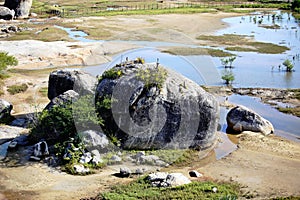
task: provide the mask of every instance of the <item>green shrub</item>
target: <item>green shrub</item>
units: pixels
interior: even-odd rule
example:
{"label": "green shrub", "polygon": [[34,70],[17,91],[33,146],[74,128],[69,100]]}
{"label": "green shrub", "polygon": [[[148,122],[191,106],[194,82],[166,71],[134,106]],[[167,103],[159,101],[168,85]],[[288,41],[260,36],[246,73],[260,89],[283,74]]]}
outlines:
{"label": "green shrub", "polygon": [[112,68],[108,70],[107,70],[104,72],[103,73],[99,78],[99,83],[102,80],[107,78],[108,79],[116,79],[122,76],[123,72],[120,70],[114,69],[116,68]]}
{"label": "green shrub", "polygon": [[291,72],[294,67],[294,66],[291,62],[290,60],[286,59],[282,64],[286,67],[286,71],[289,72]]}
{"label": "green shrub", "polygon": [[14,85],[8,86],[8,87],[7,91],[12,95],[16,95],[14,94],[25,92],[28,88],[27,84],[24,83],[20,85]]}
{"label": "green shrub", "polygon": [[[63,142],[69,140],[70,136],[72,139],[77,133],[77,128],[81,129],[88,128],[92,126],[97,126],[102,123],[97,117],[95,111],[95,107],[93,103],[93,97],[88,95],[82,97],[72,104],[71,102],[65,104],[61,106],[55,106],[48,110],[44,110],[39,114],[37,124],[32,128],[30,136],[30,140],[33,142],[37,142],[44,139],[53,144],[57,142]],[[75,125],[74,118],[76,122]]]}
{"label": "green shrub", "polygon": [[221,78],[224,80],[227,85],[233,82],[235,78],[233,73],[230,71],[223,71],[223,74]]}
{"label": "green shrub", "polygon": [[162,67],[158,66],[157,68],[148,68],[144,69],[140,68],[137,73],[137,77],[144,82],[146,88],[150,88],[154,86],[157,86],[158,88],[162,88],[163,85],[167,78],[167,74],[168,76],[167,70]]}
{"label": "green shrub", "polygon": [[297,11],[298,10],[299,12],[300,4],[300,0],[294,0],[292,3],[291,8],[293,11]]}
{"label": "green shrub", "polygon": [[8,67],[6,66],[14,66],[18,64],[18,60],[13,56],[9,56],[7,52],[0,52],[0,73]]}

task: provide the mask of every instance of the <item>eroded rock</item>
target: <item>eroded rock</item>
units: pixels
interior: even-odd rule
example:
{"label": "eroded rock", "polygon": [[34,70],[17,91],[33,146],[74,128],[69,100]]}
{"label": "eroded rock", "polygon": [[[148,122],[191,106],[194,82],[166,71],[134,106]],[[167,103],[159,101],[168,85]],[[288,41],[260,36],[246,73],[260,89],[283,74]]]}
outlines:
{"label": "eroded rock", "polygon": [[28,18],[32,4],[32,0],[5,0],[4,6],[10,9],[15,11],[15,16],[19,18]]}
{"label": "eroded rock", "polygon": [[[156,64],[132,64],[128,63],[123,65],[116,65],[110,72],[112,77],[104,77],[99,82],[96,91],[96,103],[98,113],[104,121],[103,131],[108,135],[111,134],[119,140],[122,148],[129,149],[157,149],[166,148],[171,149],[186,148],[203,149],[208,148],[214,145],[216,141],[216,133],[219,117],[219,107],[217,101],[213,96],[206,92],[197,84],[177,73],[169,69],[165,69],[167,74],[166,80],[160,85],[147,82],[146,77],[150,77],[157,73],[163,73],[159,71],[162,67],[157,68]],[[105,102],[109,102],[109,104],[103,105]]]}
{"label": "eroded rock", "polygon": [[94,77],[87,73],[82,71],[68,71],[58,70],[52,72],[49,77],[48,90],[48,97],[50,100],[60,95],[69,90],[73,90],[79,94],[82,95],[94,94],[94,89],[96,82],[96,77]]}
{"label": "eroded rock", "polygon": [[227,115],[226,120],[227,120],[228,128],[233,130],[237,132],[247,131],[260,132],[266,135],[273,133],[274,131],[273,125],[269,121],[265,119],[255,112],[243,106],[235,106],[237,107],[231,109]]}

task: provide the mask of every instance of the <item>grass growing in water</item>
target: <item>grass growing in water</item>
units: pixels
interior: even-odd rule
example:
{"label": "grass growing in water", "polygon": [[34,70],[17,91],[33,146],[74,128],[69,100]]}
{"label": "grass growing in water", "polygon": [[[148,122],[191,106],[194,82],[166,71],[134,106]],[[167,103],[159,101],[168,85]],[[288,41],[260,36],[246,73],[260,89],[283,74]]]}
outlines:
{"label": "grass growing in water", "polygon": [[213,57],[227,57],[235,55],[230,53],[229,53],[222,50],[217,49],[203,48],[197,48],[179,47],[173,47],[175,48],[170,48],[162,51],[162,52],[167,53],[174,55],[188,56],[191,55],[209,55]]}
{"label": "grass growing in water", "polygon": [[[239,192],[239,186],[235,184],[225,183],[203,182],[193,182],[189,184],[181,186],[169,188],[161,188],[153,187],[147,182],[146,178],[142,178],[127,185],[120,185],[112,187],[111,191],[100,194],[96,199],[108,199],[112,200],[116,199],[149,199],[147,200],[156,199],[210,199],[237,199]],[[219,190],[216,193],[211,190],[215,187]]]}
{"label": "grass growing in water", "polygon": [[286,46],[282,46],[270,43],[259,42],[253,41],[251,40],[251,36],[241,35],[227,34],[225,34],[220,36],[202,35],[197,37],[198,40],[204,40],[212,42],[215,42],[213,43],[221,46],[224,45],[228,46],[224,49],[234,51],[246,51],[262,53],[267,54],[280,54],[290,49]]}

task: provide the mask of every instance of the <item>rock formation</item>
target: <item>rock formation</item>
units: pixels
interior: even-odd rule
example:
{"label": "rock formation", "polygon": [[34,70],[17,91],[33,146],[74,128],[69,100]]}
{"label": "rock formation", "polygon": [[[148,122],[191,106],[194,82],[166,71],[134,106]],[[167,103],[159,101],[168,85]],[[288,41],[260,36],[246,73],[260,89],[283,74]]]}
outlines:
{"label": "rock formation", "polygon": [[18,18],[28,18],[32,4],[32,0],[5,0],[4,6],[10,9],[15,11],[15,16]]}
{"label": "rock formation", "polygon": [[236,106],[235,108],[231,109],[227,115],[226,121],[227,119],[228,128],[233,130],[237,132],[247,131],[260,132],[266,135],[273,133],[274,131],[273,125],[267,120],[262,117],[258,114],[251,110],[243,106]]}
{"label": "rock formation", "polygon": [[111,138],[117,138],[123,148],[128,149],[159,149],[163,148],[174,149],[183,149],[187,148],[202,149],[211,147],[216,142],[216,133],[219,117],[219,109],[218,104],[214,97],[205,91],[197,84],[177,73],[173,71],[154,64],[140,64],[129,62],[125,62],[107,71],[101,77],[96,90],[96,107],[98,114],[104,121],[103,131]]}
{"label": "rock formation", "polygon": [[10,113],[13,108],[13,106],[8,102],[2,99],[0,99],[0,123],[6,123],[10,122],[13,118]]}
{"label": "rock formation", "polygon": [[14,18],[15,12],[14,10],[10,10],[10,9],[6,7],[0,6],[0,19],[8,20],[12,20]]}
{"label": "rock formation", "polygon": [[92,94],[94,93],[94,89],[96,82],[96,77],[94,77],[89,74],[82,71],[69,71],[57,70],[59,71],[54,71],[50,74],[49,78],[48,89],[48,98],[51,100],[61,94],[69,90],[73,90],[79,94],[81,95]]}

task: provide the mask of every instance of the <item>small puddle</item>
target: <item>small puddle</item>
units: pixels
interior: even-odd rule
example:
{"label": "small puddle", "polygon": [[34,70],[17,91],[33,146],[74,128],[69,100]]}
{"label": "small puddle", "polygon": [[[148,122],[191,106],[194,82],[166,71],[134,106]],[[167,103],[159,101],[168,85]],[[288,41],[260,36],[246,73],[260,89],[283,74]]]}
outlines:
{"label": "small puddle", "polygon": [[7,142],[3,144],[0,145],[0,161],[5,159],[7,155],[8,145],[9,147],[10,142],[11,141]]}

